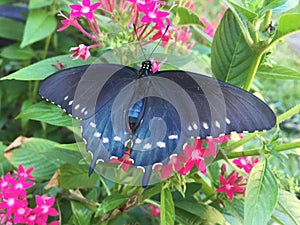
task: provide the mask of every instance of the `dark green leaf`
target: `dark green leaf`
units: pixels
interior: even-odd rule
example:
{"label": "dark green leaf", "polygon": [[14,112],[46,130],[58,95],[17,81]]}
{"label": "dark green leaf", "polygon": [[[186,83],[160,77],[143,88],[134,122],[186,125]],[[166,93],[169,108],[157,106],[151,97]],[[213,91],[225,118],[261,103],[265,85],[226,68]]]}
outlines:
{"label": "dark green leaf", "polygon": [[195,14],[196,13],[186,8],[182,7],[177,7],[172,10],[172,11],[176,13],[176,15],[179,17],[179,21],[177,25],[199,25],[204,26],[204,25],[201,21],[199,16]]}
{"label": "dark green leaf", "polygon": [[20,80],[42,80],[54,73],[58,71],[57,70],[54,65],[58,62],[57,61],[61,62],[64,66],[64,68],[68,68],[87,64],[91,64],[95,59],[96,58],[90,57],[87,61],[79,60],[72,60],[72,58],[68,55],[61,55],[63,56],[58,56],[46,59],[33,64],[29,66],[19,70],[5,77],[1,78],[3,80],[9,80],[13,79]]}
{"label": "dark green leaf", "polygon": [[56,27],[56,20],[54,16],[49,14],[46,10],[38,9],[33,9],[32,11],[31,9],[26,22],[22,43],[21,44],[21,48],[45,38],[55,31]]}
{"label": "dark green leaf", "polygon": [[[226,223],[226,222],[223,216],[219,211],[212,207],[208,205],[202,204],[195,201],[191,201],[184,200],[180,201],[175,201],[174,203],[175,205],[176,217],[178,221],[182,221],[184,216],[189,215],[187,219],[188,219],[188,223],[182,223],[185,224],[207,224],[209,223],[214,224],[218,224],[222,225]],[[180,214],[177,213],[180,212]]]}
{"label": "dark green leaf", "polygon": [[83,225],[90,224],[90,223],[92,216],[93,212],[82,203],[75,201],[71,201],[71,206],[73,214],[73,222],[79,225]]}
{"label": "dark green leaf", "polygon": [[127,197],[120,194],[115,193],[115,194],[110,195],[105,198],[102,202],[98,209],[97,210],[95,217],[99,216],[112,210],[116,208],[122,204],[128,199]]}
{"label": "dark green leaf", "polygon": [[79,165],[76,166],[68,164],[66,164],[60,167],[59,182],[59,186],[66,189],[77,188],[89,188],[94,187],[98,179],[99,179],[97,174],[95,173],[94,173],[90,176],[88,176],[88,167]]}
{"label": "dark green leaf", "polygon": [[274,65],[270,66],[263,64],[259,66],[259,67],[256,75],[259,76],[266,78],[274,79],[293,80],[300,80],[300,72],[292,69],[291,68],[279,65]]}
{"label": "dark green leaf", "polygon": [[274,37],[271,43],[273,43],[277,41],[287,35],[298,31],[300,30],[300,14],[286,14],[282,16],[281,16],[279,20],[277,29]]}
{"label": "dark green leaf", "polygon": [[24,28],[24,24],[22,22],[6,18],[4,18],[0,17],[0,25],[1,23],[0,30],[0,37],[1,37],[13,40],[20,41],[22,40],[23,32]]}
{"label": "dark green leaf", "polygon": [[233,14],[230,10],[227,10],[215,34],[212,45],[212,49],[211,60],[212,70],[217,79],[228,82],[234,85],[242,87],[245,83],[251,69],[251,67],[256,58],[256,56],[248,45],[245,39]]}
{"label": "dark green leaf", "polygon": [[29,9],[40,8],[47,6],[52,4],[53,0],[46,0],[48,1],[42,0],[30,0],[29,5]]}
{"label": "dark green leaf", "polygon": [[163,225],[174,225],[175,219],[175,211],[174,204],[171,192],[169,189],[166,188],[161,191],[161,198],[160,217],[160,224]]}
{"label": "dark green leaf", "polygon": [[289,192],[280,189],[279,194],[278,204],[274,213],[273,212],[273,217],[275,217],[277,222],[281,222],[281,224],[296,225],[300,225],[300,210],[299,212],[300,206],[300,201],[296,196]]}
{"label": "dark green leaf", "polygon": [[35,52],[33,51],[31,47],[28,46],[24,48],[20,48],[19,45],[20,44],[13,44],[11,45],[6,47],[2,50],[1,55],[2,57],[10,59],[24,60],[28,60],[34,57],[35,56]]}
{"label": "dark green leaf", "polygon": [[44,101],[33,105],[27,108],[20,113],[16,118],[19,119],[28,119],[40,121],[51,124],[57,126],[71,126],[73,125],[72,118],[63,111],[63,110],[56,106],[50,103]]}
{"label": "dark green leaf", "polygon": [[275,208],[277,203],[278,197],[278,186],[277,181],[274,175],[268,166],[268,160],[263,160],[265,161],[260,162],[252,169],[246,189],[245,199],[244,218],[244,224],[247,225],[258,225],[256,224],[264,225],[268,223]]}
{"label": "dark green leaf", "polygon": [[19,137],[16,141],[16,147],[13,149],[7,150],[4,154],[8,161],[16,167],[21,164],[26,168],[34,167],[34,171],[31,174],[37,178],[43,179],[47,179],[51,178],[54,173],[63,162],[58,159],[51,159],[47,156],[47,152],[56,152],[57,155],[61,152],[53,146],[57,143],[45,139],[33,138],[27,139],[23,137]]}
{"label": "dark green leaf", "polygon": [[0,141],[0,176],[2,176],[6,174],[7,172],[11,171],[12,167],[8,160],[4,157],[3,153],[7,146],[3,145]]}

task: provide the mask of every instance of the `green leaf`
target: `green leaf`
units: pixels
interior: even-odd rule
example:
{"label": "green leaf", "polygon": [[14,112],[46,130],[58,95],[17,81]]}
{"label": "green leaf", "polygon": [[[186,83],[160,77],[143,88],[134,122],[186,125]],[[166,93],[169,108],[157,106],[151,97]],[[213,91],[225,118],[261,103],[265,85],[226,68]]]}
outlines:
{"label": "green leaf", "polygon": [[232,7],[234,7],[236,11],[240,12],[247,20],[252,21],[259,16],[254,12],[253,12],[246,8],[238,4],[233,1],[229,1],[231,0],[227,1],[224,1],[228,4],[232,5]]}
{"label": "green leaf", "polygon": [[36,104],[32,105],[21,112],[16,118],[19,119],[28,119],[45,122],[56,126],[72,126],[73,124],[73,118],[68,115],[60,108],[50,103],[44,101]]}
{"label": "green leaf", "polygon": [[57,61],[61,62],[64,66],[64,68],[68,68],[82,65],[91,64],[96,59],[92,57],[90,57],[87,61],[79,60],[75,60],[71,59],[70,55],[61,55],[63,56],[58,56],[46,59],[33,64],[29,66],[19,70],[5,77],[1,78],[1,80],[9,80],[13,79],[20,80],[42,80],[54,73],[58,71],[57,70],[54,65],[58,62]]}
{"label": "green leaf", "polygon": [[73,222],[76,224],[81,225],[92,224],[90,223],[92,216],[93,212],[82,203],[75,201],[71,201],[71,206],[73,214]]}
{"label": "green leaf", "polygon": [[8,146],[3,145],[0,141],[0,176],[3,176],[7,173],[12,170],[12,167],[8,160],[4,157],[3,153],[4,151],[7,147]]}
{"label": "green leaf", "polygon": [[268,10],[272,10],[272,13],[275,14],[282,13],[287,11],[293,8],[298,5],[299,1],[300,0],[267,0],[269,1],[264,1],[264,5],[260,10],[260,14],[262,15]]}
{"label": "green leaf", "polygon": [[2,50],[1,55],[2,57],[10,59],[24,60],[28,60],[34,57],[35,56],[35,52],[33,51],[31,47],[28,46],[24,48],[20,48],[19,45],[20,44],[13,44],[11,45],[6,47]]}
{"label": "green leaf", "polygon": [[244,220],[244,203],[240,200],[234,198],[232,201],[229,201],[228,197],[227,199],[223,201],[223,202],[225,206],[225,210],[226,208],[235,219],[236,220],[241,224],[243,224]]}
{"label": "green leaf", "polygon": [[275,217],[277,222],[280,222],[281,224],[296,225],[300,225],[300,210],[299,212],[300,205],[300,201],[296,196],[291,193],[284,190],[279,190],[279,195],[278,204],[274,213],[273,212],[273,217]]}
{"label": "green leaf", "polygon": [[59,166],[65,162],[61,161],[58,159],[51,159],[47,156],[47,152],[51,152],[53,153],[60,154],[61,151],[53,146],[57,143],[45,139],[33,138],[28,138],[20,137],[15,141],[16,147],[12,149],[5,150],[4,156],[8,159],[8,161],[16,167],[21,164],[26,168],[34,167],[34,171],[32,173],[33,176],[40,179],[50,179]]}
{"label": "green leaf", "polygon": [[163,225],[174,225],[175,221],[175,211],[174,204],[171,192],[169,189],[165,188],[161,191],[161,205],[160,210],[161,214],[160,219],[160,224]]}
{"label": "green leaf", "polygon": [[68,164],[66,164],[60,167],[59,182],[59,186],[66,189],[79,188],[89,188],[94,187],[98,179],[98,175],[94,172],[90,177],[88,174],[88,167],[86,166],[78,165],[76,166]]}
{"label": "green leaf", "polygon": [[228,82],[234,85],[242,87],[244,85],[251,70],[251,66],[256,59],[256,56],[248,45],[242,33],[238,23],[233,14],[230,10],[227,10],[222,20],[217,29],[213,40],[212,47],[211,59],[212,71],[216,78],[223,81]]}
{"label": "green leaf", "polygon": [[258,225],[256,224],[264,225],[268,223],[275,208],[277,203],[278,197],[278,185],[276,179],[274,175],[268,166],[268,160],[263,160],[265,161],[260,162],[252,169],[246,189],[245,199],[244,218],[244,224],[247,225]]}
{"label": "green leaf", "polygon": [[177,25],[181,26],[186,25],[196,25],[205,26],[201,21],[199,16],[192,11],[187,9],[188,8],[181,7],[177,7],[172,10],[173,11],[174,11],[179,18],[179,21]]}
{"label": "green leaf", "polygon": [[258,76],[260,76],[266,78],[274,79],[293,80],[300,80],[300,72],[292,69],[291,68],[279,65],[273,65],[271,66],[263,64],[261,65],[260,65],[256,74]]}
{"label": "green leaf", "polygon": [[38,9],[33,9],[32,11],[31,9],[26,22],[23,38],[20,46],[22,48],[28,45],[43,39],[48,36],[55,31],[56,27],[56,20],[54,16],[53,15],[49,15],[47,11],[46,10]]}
{"label": "green leaf", "polygon": [[285,36],[298,31],[300,30],[300,14],[286,14],[282,16],[281,16],[279,20],[277,29],[274,37],[271,43],[273,43],[277,41]]}
{"label": "green leaf", "polygon": [[48,1],[42,0],[30,0],[29,5],[29,9],[40,8],[51,5],[53,1],[54,0],[46,0]]}
{"label": "green leaf", "polygon": [[13,40],[20,41],[22,40],[23,32],[24,28],[24,24],[22,22],[6,18],[4,18],[0,17],[0,25],[1,23],[0,30],[0,37]]}
{"label": "green leaf", "polygon": [[103,200],[101,204],[97,210],[95,217],[97,217],[112,210],[116,208],[122,204],[127,200],[128,200],[128,196],[127,198],[126,196],[116,193],[113,194],[108,196]]}
{"label": "green leaf", "polygon": [[202,204],[195,201],[182,200],[180,201],[174,201],[176,214],[176,219],[177,221],[182,223],[183,224],[196,224],[194,225],[203,224],[210,224],[208,223],[222,225],[226,223],[224,216],[216,209],[215,208],[208,205]]}

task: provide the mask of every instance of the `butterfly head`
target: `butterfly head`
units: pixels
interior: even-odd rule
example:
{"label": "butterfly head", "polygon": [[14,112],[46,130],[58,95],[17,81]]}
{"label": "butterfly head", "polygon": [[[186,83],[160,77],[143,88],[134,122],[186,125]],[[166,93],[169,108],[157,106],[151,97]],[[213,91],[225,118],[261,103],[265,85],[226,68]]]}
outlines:
{"label": "butterfly head", "polygon": [[142,62],[142,65],[140,70],[139,71],[139,77],[143,77],[148,76],[148,75],[153,73],[152,70],[152,62],[149,60],[145,60],[147,61]]}

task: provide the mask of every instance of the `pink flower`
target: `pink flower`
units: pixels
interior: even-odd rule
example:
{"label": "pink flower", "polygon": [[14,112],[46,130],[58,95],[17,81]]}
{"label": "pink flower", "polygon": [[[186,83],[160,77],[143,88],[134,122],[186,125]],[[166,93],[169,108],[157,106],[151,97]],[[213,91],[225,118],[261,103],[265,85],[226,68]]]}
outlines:
{"label": "pink flower", "polygon": [[164,60],[159,63],[158,62],[157,60],[151,59],[150,60],[152,63],[152,72],[155,73],[159,70],[160,70],[161,66],[167,61],[167,58],[164,59]]}
{"label": "pink flower", "polygon": [[127,172],[131,164],[132,166],[134,163],[133,159],[130,158],[130,151],[126,151],[128,152],[125,152],[123,156],[120,158],[112,158],[110,161],[110,163],[121,163],[121,165],[120,165],[122,169],[126,172]]}
{"label": "pink flower", "polygon": [[214,29],[212,25],[204,18],[200,18],[200,19],[204,24],[206,26],[204,32],[210,36],[211,37],[215,36],[214,35]]}
{"label": "pink flower", "polygon": [[241,182],[245,179],[241,176],[240,177],[236,171],[234,171],[226,178],[221,175],[219,177],[221,185],[216,191],[217,192],[224,192],[228,197],[231,201],[232,201],[234,194],[243,194],[244,196],[245,190],[245,184]]}
{"label": "pink flower", "polygon": [[151,210],[149,212],[150,215],[157,215],[155,216],[160,217],[160,208],[152,204],[148,204],[148,205]]}
{"label": "pink flower", "polygon": [[61,12],[57,15],[60,16],[61,16],[65,18],[64,20],[61,20],[61,22],[63,26],[57,29],[58,32],[62,31],[66,29],[70,26],[72,26],[78,29],[82,28],[81,27],[77,20],[78,19],[72,16],[69,17],[71,18],[69,18],[62,13]]}
{"label": "pink flower", "polygon": [[172,155],[170,158],[169,162],[165,165],[162,168],[161,174],[163,179],[165,179],[169,177],[173,171],[179,172],[179,171],[183,169],[183,165],[186,161],[187,157],[184,155]]}
{"label": "pink flower", "polygon": [[168,25],[170,25],[169,12],[164,12],[159,10],[158,8],[159,4],[156,2],[154,1],[147,4],[142,6],[142,7],[138,5],[138,7],[139,11],[144,13],[145,15],[142,17],[141,22],[144,23],[149,23],[153,22],[158,26],[162,28],[166,27],[163,21],[165,20]]}
{"label": "pink flower", "polygon": [[70,7],[72,9],[71,13],[71,17],[78,17],[82,16],[88,19],[89,20],[93,20],[94,18],[94,16],[93,11],[97,9],[102,3],[101,2],[97,2],[93,4],[91,4],[90,0],[81,0],[83,1],[79,4],[71,4]]}
{"label": "pink flower", "polygon": [[74,52],[72,56],[74,60],[79,58],[79,57],[85,61],[86,60],[90,57],[89,47],[84,45],[85,44],[81,44],[77,47],[73,47],[69,50]]}
{"label": "pink flower", "polygon": [[28,169],[28,170],[25,171],[25,170],[21,164],[18,167],[18,171],[14,171],[15,174],[21,178],[33,180],[35,179],[32,175],[31,177],[31,172],[32,172],[34,168],[33,167]]}
{"label": "pink flower", "polygon": [[199,171],[200,171],[204,174],[206,174],[206,165],[204,159],[210,155],[210,152],[206,149],[202,147],[202,139],[195,139],[194,144],[194,146],[191,146],[187,145],[184,150],[184,152],[188,157],[188,159],[183,169],[179,171],[182,175],[186,175],[192,168],[195,164]]}
{"label": "pink flower", "polygon": [[239,157],[241,158],[234,159],[233,162],[235,164],[240,168],[244,169],[245,172],[249,174],[250,174],[250,173],[252,169],[255,165],[256,164],[258,163],[259,159],[254,157],[250,157],[251,163],[249,162],[249,158],[247,157]]}
{"label": "pink flower", "polygon": [[168,43],[171,38],[170,32],[173,28],[172,27],[168,27],[168,29],[166,32],[166,27],[160,28],[162,27],[156,26],[155,26],[151,29],[154,30],[152,31],[157,30],[157,34],[156,32],[152,37],[151,40],[154,41],[158,39],[162,38],[162,45],[163,47]]}

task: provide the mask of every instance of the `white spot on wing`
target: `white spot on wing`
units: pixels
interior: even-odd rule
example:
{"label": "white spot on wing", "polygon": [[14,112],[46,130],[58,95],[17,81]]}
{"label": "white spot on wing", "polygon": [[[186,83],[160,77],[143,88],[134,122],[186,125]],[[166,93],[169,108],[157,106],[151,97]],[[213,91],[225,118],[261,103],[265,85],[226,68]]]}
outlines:
{"label": "white spot on wing", "polygon": [[96,128],[96,124],[94,122],[90,122],[90,124],[89,125],[94,128]]}
{"label": "white spot on wing", "polygon": [[225,119],[227,124],[230,124],[231,123],[230,119],[227,118]]}
{"label": "white spot on wing", "polygon": [[161,141],[157,142],[156,143],[159,148],[165,148],[166,147],[166,143]]}
{"label": "white spot on wing", "polygon": [[219,128],[220,128],[220,124],[219,121],[216,120],[215,123],[216,127]]}
{"label": "white spot on wing", "polygon": [[141,166],[137,166],[137,168],[142,169],[143,173],[145,173],[145,168]]}
{"label": "white spot on wing", "polygon": [[70,97],[68,96],[66,96],[65,95],[64,100],[66,100]]}
{"label": "white spot on wing", "polygon": [[204,129],[206,129],[206,131],[209,127],[207,123],[205,122],[202,123]]}
{"label": "white spot on wing", "polygon": [[192,125],[195,131],[196,129],[197,131],[198,127],[196,123],[194,123],[192,124]]}
{"label": "white spot on wing", "polygon": [[94,134],[94,138],[95,137],[99,138],[101,135],[101,133],[97,132],[95,132]]}
{"label": "white spot on wing", "polygon": [[87,142],[85,138],[83,138],[84,143],[87,144]]}
{"label": "white spot on wing", "polygon": [[121,141],[121,137],[117,136],[115,136],[114,139],[116,141]]}
{"label": "white spot on wing", "polygon": [[142,143],[142,140],[138,138],[135,140],[135,143],[139,144]]}
{"label": "white spot on wing", "polygon": [[73,103],[73,100],[70,100],[72,101],[68,101],[70,102],[68,103],[70,107]]}
{"label": "white spot on wing", "polygon": [[144,145],[143,148],[144,149],[148,150],[151,149],[152,145],[149,143],[148,143]]}
{"label": "white spot on wing", "polygon": [[79,109],[80,105],[78,103],[74,108],[75,110]]}
{"label": "white spot on wing", "polygon": [[192,126],[189,125],[187,129],[190,131],[194,130],[193,129]]}
{"label": "white spot on wing", "polygon": [[102,142],[104,143],[108,143],[109,141],[110,140],[106,137],[104,138],[103,138]]}
{"label": "white spot on wing", "polygon": [[88,111],[86,111],[85,110],[84,115],[87,115],[88,113]]}
{"label": "white spot on wing", "polygon": [[168,138],[171,139],[178,139],[178,135],[176,135],[172,134],[174,135],[169,135]]}
{"label": "white spot on wing", "polygon": [[81,113],[83,113],[84,112],[86,108],[85,107],[81,109]]}

